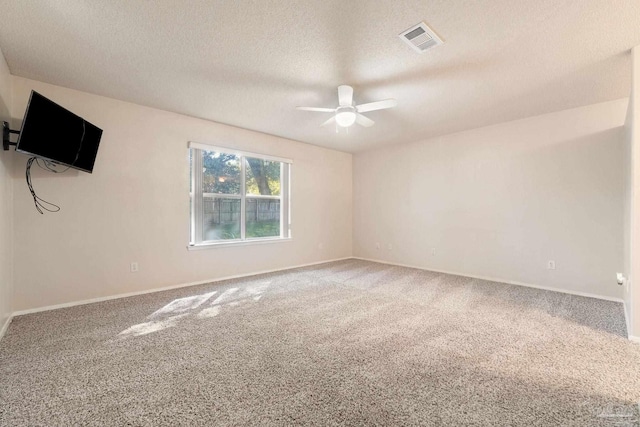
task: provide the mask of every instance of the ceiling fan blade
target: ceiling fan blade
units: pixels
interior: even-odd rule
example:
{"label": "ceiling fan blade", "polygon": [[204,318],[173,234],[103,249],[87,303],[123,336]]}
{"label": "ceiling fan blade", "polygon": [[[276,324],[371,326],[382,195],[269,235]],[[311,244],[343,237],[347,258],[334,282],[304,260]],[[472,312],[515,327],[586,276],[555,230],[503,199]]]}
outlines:
{"label": "ceiling fan blade", "polygon": [[332,116],[332,117],[323,123],[322,124],[321,126],[325,126],[331,124],[335,122],[335,116]]}
{"label": "ceiling fan blade", "polygon": [[373,126],[375,122],[367,117],[361,114],[357,113],[356,116],[356,122],[360,125],[365,127],[369,127]]}
{"label": "ceiling fan blade", "polygon": [[342,85],[338,87],[339,106],[353,106],[353,87],[346,85]]}
{"label": "ceiling fan blade", "polygon": [[387,100],[378,101],[364,104],[356,106],[356,110],[360,113],[378,110],[392,108],[397,106],[397,101],[394,99],[385,99]]}
{"label": "ceiling fan blade", "polygon": [[297,110],[305,111],[324,112],[334,112],[335,110],[336,109],[328,108],[308,107],[296,107]]}

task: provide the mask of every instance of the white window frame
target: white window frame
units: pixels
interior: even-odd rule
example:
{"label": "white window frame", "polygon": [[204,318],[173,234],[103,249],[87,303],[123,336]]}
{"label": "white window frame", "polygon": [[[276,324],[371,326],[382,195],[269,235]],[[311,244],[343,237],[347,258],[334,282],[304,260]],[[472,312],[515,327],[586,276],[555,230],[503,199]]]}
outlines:
{"label": "white window frame", "polygon": [[[195,142],[189,142],[188,146],[189,152],[188,161],[193,161],[190,171],[191,186],[190,197],[191,210],[190,219],[190,235],[188,249],[199,249],[224,246],[285,242],[291,240],[291,215],[290,192],[291,168],[293,160],[279,157],[243,151],[231,148],[212,145]],[[202,156],[192,156],[193,153],[201,153],[191,149],[218,152],[235,155],[240,158],[241,170],[241,194],[217,194],[201,193],[203,173],[195,173],[202,170]],[[240,221],[241,235],[239,239],[219,240],[202,240],[203,232],[202,228],[203,220],[203,197],[194,197],[199,193],[221,198],[240,199],[241,203],[240,210]],[[261,199],[280,200],[280,236],[250,238],[246,238],[246,198],[253,199]],[[246,193],[246,157],[278,162],[282,163],[280,176],[281,181],[280,196],[253,195]]]}

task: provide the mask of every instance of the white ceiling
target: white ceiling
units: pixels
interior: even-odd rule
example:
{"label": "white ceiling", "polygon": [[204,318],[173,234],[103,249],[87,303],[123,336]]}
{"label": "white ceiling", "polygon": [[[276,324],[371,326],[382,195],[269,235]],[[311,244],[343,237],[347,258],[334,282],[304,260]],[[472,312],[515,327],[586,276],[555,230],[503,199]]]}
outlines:
{"label": "white ceiling", "polygon": [[[630,48],[640,43],[640,2],[636,0],[242,0],[231,1],[125,0],[0,0],[0,46],[13,74],[71,88],[346,151],[359,151],[386,144],[404,143],[501,122],[628,96],[630,85]],[[296,106],[336,106],[338,84],[349,84],[355,88],[355,102],[362,103],[393,97],[400,103],[396,109],[367,113],[377,124],[370,128],[356,127],[336,135],[334,127],[319,127],[328,115],[294,110]],[[420,55],[401,42],[397,34],[424,19],[446,42]]]}

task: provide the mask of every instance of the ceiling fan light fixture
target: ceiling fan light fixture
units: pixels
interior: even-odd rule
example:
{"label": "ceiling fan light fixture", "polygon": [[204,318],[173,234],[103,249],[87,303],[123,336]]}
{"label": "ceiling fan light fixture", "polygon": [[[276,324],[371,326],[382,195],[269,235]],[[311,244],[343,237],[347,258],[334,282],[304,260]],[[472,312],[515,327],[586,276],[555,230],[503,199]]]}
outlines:
{"label": "ceiling fan light fixture", "polygon": [[355,123],[356,119],[356,113],[353,108],[354,107],[349,107],[349,109],[341,110],[337,111],[335,118],[337,124],[342,127],[350,127]]}

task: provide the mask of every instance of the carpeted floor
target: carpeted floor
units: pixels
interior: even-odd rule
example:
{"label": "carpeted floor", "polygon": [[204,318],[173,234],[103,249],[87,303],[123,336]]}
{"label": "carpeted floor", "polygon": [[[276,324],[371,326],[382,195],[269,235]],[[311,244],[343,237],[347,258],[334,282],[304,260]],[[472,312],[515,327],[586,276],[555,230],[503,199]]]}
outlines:
{"label": "carpeted floor", "polygon": [[15,318],[0,345],[0,425],[57,426],[337,425],[506,426],[640,426],[640,346],[626,340],[622,304],[357,260],[348,260],[323,265],[35,314]]}

